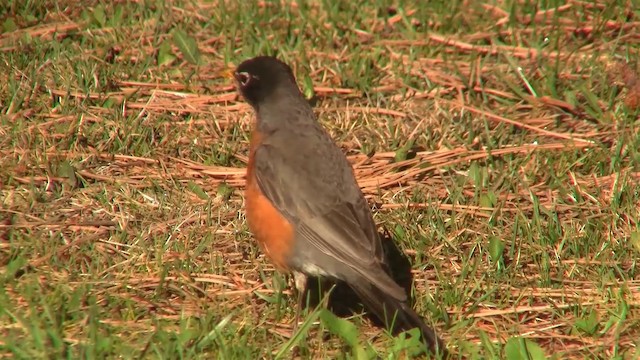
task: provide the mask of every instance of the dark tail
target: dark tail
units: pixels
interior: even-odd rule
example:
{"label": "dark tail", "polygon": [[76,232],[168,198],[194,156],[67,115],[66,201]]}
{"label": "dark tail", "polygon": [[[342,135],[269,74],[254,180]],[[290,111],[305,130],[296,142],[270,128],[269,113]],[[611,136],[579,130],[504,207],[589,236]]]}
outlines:
{"label": "dark tail", "polygon": [[443,360],[449,357],[444,342],[440,339],[432,328],[428,326],[418,314],[410,307],[406,301],[400,301],[382,291],[367,281],[351,285],[352,289],[356,292],[366,309],[371,312],[382,321],[393,334],[396,334],[416,328],[420,330],[421,335],[429,350],[435,354],[440,355]]}

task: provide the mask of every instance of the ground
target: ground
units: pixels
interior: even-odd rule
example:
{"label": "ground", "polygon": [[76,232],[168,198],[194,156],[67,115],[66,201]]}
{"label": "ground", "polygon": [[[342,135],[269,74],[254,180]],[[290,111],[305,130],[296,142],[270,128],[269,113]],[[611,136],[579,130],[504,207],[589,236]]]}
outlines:
{"label": "ground", "polygon": [[406,339],[394,338],[358,315],[341,321],[320,308],[302,313],[303,325],[294,327],[296,301],[289,278],[276,272],[256,247],[243,216],[243,188],[252,113],[223,73],[255,54],[273,54],[290,63],[321,121],[348,155],[381,229],[386,229],[412,265],[415,309],[440,332],[454,355],[471,359],[524,358],[589,359],[637,359],[640,334],[640,228],[640,85],[637,60],[640,52],[640,7],[632,1],[426,1],[408,5],[382,0],[368,2],[294,1],[8,1],[0,12],[0,356],[19,358],[367,358],[377,352],[383,358],[410,356],[417,345]]}

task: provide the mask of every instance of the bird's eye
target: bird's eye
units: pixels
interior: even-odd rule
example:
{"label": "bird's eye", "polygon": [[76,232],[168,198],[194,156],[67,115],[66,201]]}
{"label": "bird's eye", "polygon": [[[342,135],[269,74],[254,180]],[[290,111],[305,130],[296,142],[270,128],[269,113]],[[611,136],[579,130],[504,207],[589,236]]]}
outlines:
{"label": "bird's eye", "polygon": [[248,84],[251,80],[251,76],[249,73],[245,72],[240,72],[238,73],[237,73],[236,77],[239,82],[241,86],[247,86]]}

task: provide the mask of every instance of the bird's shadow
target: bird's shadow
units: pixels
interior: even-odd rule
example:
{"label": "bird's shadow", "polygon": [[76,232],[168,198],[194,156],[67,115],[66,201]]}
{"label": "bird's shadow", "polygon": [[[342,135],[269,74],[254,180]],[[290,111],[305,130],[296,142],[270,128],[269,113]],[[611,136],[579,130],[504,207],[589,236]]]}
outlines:
{"label": "bird's shadow", "polygon": [[[364,308],[358,296],[345,282],[321,279],[314,277],[309,277],[307,283],[306,292],[306,297],[302,298],[303,304],[311,308],[318,306],[322,300],[323,296],[335,285],[333,289],[329,294],[327,305],[328,309],[338,316],[342,317],[346,317],[362,313]],[[385,230],[379,234],[384,249],[388,267],[387,271],[396,282],[399,285],[405,290],[408,299],[411,299],[411,290],[413,278],[411,271],[412,266],[409,260],[397,246],[395,241],[389,232]],[[377,326],[384,327],[383,322],[374,315],[365,311],[364,316]]]}

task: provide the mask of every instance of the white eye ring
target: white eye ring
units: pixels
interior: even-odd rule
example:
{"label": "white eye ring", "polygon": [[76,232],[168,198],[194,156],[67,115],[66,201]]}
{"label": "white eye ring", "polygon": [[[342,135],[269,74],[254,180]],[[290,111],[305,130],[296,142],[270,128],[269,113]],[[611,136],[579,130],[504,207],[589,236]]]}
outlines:
{"label": "white eye ring", "polygon": [[238,73],[237,74],[237,78],[240,83],[242,86],[246,86],[250,81],[252,77],[248,72],[240,72]]}

